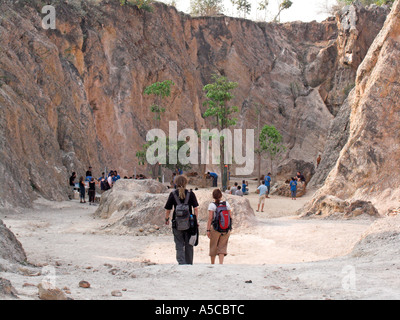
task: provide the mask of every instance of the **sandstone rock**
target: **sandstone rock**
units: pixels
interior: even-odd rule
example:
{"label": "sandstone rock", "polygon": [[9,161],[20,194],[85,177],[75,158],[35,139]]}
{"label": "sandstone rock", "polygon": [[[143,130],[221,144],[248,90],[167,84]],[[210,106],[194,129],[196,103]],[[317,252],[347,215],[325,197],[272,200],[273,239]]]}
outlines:
{"label": "sandstone rock", "polygon": [[[271,195],[277,195],[287,197],[291,197],[290,184],[285,182],[277,182],[271,189]],[[302,184],[303,183],[298,183],[296,197],[299,198],[303,197],[306,193],[306,185]]]}
{"label": "sandstone rock", "polygon": [[393,217],[400,215],[400,207],[396,208],[392,208],[387,211],[386,216]]}
{"label": "sandstone rock", "polygon": [[[128,180],[124,186],[124,188],[114,189],[103,194],[101,203],[94,216],[107,220],[107,224],[103,229],[104,232],[120,233],[138,233],[145,235],[151,232],[155,234],[159,232],[170,232],[171,226],[165,227],[165,211],[164,207],[170,194],[168,193],[152,194],[138,191],[137,181],[132,180]],[[234,228],[239,228],[248,226],[254,223],[254,212],[247,198],[224,194],[224,198],[230,203],[233,209]],[[206,224],[208,217],[208,204],[213,201],[211,192],[207,190],[194,191],[199,203],[199,221],[202,231],[206,230]],[[121,207],[120,203],[127,203],[132,202],[132,206],[125,206]],[[159,185],[159,182],[149,180],[149,184]]]}
{"label": "sandstone rock", "polygon": [[[234,232],[251,226],[256,222],[255,215],[254,211],[251,206],[249,200],[244,197],[236,196],[223,193],[223,201],[228,201],[232,209],[232,213],[233,229]],[[195,191],[195,193],[199,203],[199,214],[200,232],[205,233],[207,228],[206,224],[208,219],[208,207],[211,202],[213,202],[212,195],[210,191],[202,190],[198,190],[200,191]]]}
{"label": "sandstone rock", "polygon": [[297,172],[301,172],[304,176],[306,178],[306,182],[309,183],[309,182],[315,173],[315,166],[313,163],[307,162],[301,160],[297,160],[291,159],[293,160],[287,160],[280,165],[277,169],[277,175],[276,179],[279,181],[285,181],[297,175]]}
{"label": "sandstone rock", "polygon": [[359,200],[371,203],[383,215],[391,208],[396,207],[400,194],[400,173],[396,170],[400,156],[397,129],[400,118],[399,106],[400,88],[396,81],[400,76],[400,41],[398,36],[400,32],[400,2],[396,0],[382,30],[375,40],[358,70],[353,100],[351,106],[349,137],[347,142],[341,151],[340,156],[324,185],[317,193],[314,198],[303,210],[308,212],[311,206],[316,213],[315,204],[329,194],[345,201],[353,202]]}
{"label": "sandstone rock", "polygon": [[5,279],[0,277],[0,297],[6,299],[16,299],[17,297],[17,292],[9,280]]}
{"label": "sandstone rock", "polygon": [[26,261],[27,258],[24,250],[20,242],[16,238],[14,234],[5,226],[2,220],[0,220],[0,259],[3,259],[13,263],[18,263]]}
{"label": "sandstone rock", "polygon": [[346,201],[331,195],[326,196],[321,196],[320,198],[314,199],[312,205],[308,210],[308,211],[302,214],[301,217],[309,217],[316,216],[324,218],[328,218],[349,219],[358,217],[364,214],[366,217],[379,218],[380,216],[378,210],[369,202],[359,200],[353,201]]}
{"label": "sandstone rock", "polygon": [[40,299],[43,300],[68,300],[68,299],[64,292],[60,289],[52,285],[51,283],[47,282],[43,282],[38,285],[38,294]]}
{"label": "sandstone rock", "polygon": [[355,97],[354,90],[357,69],[365,57],[369,48],[384,24],[388,11],[387,7],[370,6],[366,8],[359,4],[355,4],[347,7],[336,15],[336,19],[338,27],[338,37],[336,41],[337,55],[336,67],[330,70],[334,73],[331,79],[327,81],[321,86],[320,90],[325,90],[325,85],[329,86],[324,100],[332,111],[336,116],[330,127],[326,144],[322,156],[322,161],[311,181],[309,186],[321,186],[325,181],[328,175],[335,165],[344,146],[347,143],[350,131],[350,120],[351,106]]}
{"label": "sandstone rock", "polygon": [[115,290],[111,292],[111,295],[115,297],[122,297],[122,292],[118,290]]}
{"label": "sandstone rock", "polygon": [[91,286],[89,282],[87,281],[82,280],[82,281],[79,282],[79,287],[84,288],[90,288],[90,286]]}

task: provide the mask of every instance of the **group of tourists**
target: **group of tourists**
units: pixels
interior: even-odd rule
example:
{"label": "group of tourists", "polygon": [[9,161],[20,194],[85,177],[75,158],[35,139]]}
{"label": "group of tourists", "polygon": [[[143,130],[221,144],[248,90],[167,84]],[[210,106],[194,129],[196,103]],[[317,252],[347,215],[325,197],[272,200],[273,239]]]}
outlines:
{"label": "group of tourists", "polygon": [[[118,174],[117,170],[111,170],[106,177],[106,175],[104,171],[100,177],[95,179],[92,173],[92,167],[90,166],[86,172],[85,176],[80,176],[78,182],[76,182],[77,176],[76,172],[73,172],[69,179],[69,186],[71,187],[72,195],[69,196],[71,200],[73,197],[73,193],[76,189],[79,193],[80,203],[86,203],[86,192],[88,195],[90,205],[94,205],[96,197],[96,186],[100,188],[100,192],[101,194],[110,189],[114,186],[117,181],[121,179],[120,175]],[[144,175],[140,174],[139,175],[135,175],[129,178],[125,176],[124,179],[139,179],[141,180],[146,178]]]}
{"label": "group of tourists", "polygon": [[[72,194],[76,189],[79,193],[80,203],[86,203],[86,189],[88,196],[90,205],[95,204],[96,192],[96,184],[100,183],[100,179],[104,179],[104,174],[103,172],[102,177],[96,180],[93,176],[92,171],[92,167],[89,167],[86,172],[85,176],[80,176],[79,180],[76,184],[75,180],[77,177],[76,172],[73,172],[69,179],[69,184],[72,189]],[[74,197],[70,197],[71,199]]]}
{"label": "group of tourists", "polygon": [[305,192],[306,188],[306,180],[304,176],[301,172],[297,172],[297,174],[296,176],[291,178],[291,180],[289,184],[290,185],[291,197],[292,200],[297,200],[297,188],[299,183],[301,183],[303,185],[303,189]]}
{"label": "group of tourists", "polygon": [[[169,197],[165,206],[166,213],[165,218],[166,225],[169,225],[171,221],[173,232],[176,251],[176,259],[180,265],[193,265],[194,247],[198,245],[199,235],[198,224],[199,204],[193,191],[185,189],[189,180],[184,176],[180,175],[175,178],[176,189],[170,193]],[[227,253],[228,242],[232,228],[231,207],[227,201],[222,201],[223,195],[220,189],[215,189],[212,194],[214,201],[209,204],[208,209],[207,234],[210,241],[210,246],[209,255],[211,259],[211,263],[214,264],[218,255],[219,263],[222,264]],[[171,211],[173,212],[171,220]]]}
{"label": "group of tourists", "polygon": [[228,194],[239,196],[241,196],[248,195],[249,193],[248,185],[249,185],[247,181],[243,180],[241,185],[240,186],[238,182],[235,182],[233,186],[231,188],[230,185],[226,191],[227,195]]}

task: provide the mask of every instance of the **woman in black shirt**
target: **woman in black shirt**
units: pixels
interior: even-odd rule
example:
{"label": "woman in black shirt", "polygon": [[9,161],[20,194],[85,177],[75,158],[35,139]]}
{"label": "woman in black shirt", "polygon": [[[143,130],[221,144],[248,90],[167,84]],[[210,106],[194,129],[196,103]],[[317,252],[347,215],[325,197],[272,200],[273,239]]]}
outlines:
{"label": "woman in black shirt", "polygon": [[191,229],[183,230],[178,225],[176,211],[178,204],[177,199],[181,204],[188,203],[188,215],[193,217],[193,210],[195,218],[193,221],[197,222],[199,205],[196,197],[194,193],[186,189],[187,183],[187,178],[183,176],[179,176],[175,178],[175,183],[178,188],[171,193],[165,206],[166,212],[166,224],[169,225],[171,210],[174,209],[172,220],[172,225],[176,250],[176,258],[179,264],[193,264],[193,246],[188,242],[192,236]]}
{"label": "woman in black shirt", "polygon": [[96,188],[95,189],[96,183],[94,179],[95,178],[91,178],[91,181],[89,183],[89,188],[88,192],[89,198],[89,203],[91,206],[92,202],[94,204],[95,202]]}

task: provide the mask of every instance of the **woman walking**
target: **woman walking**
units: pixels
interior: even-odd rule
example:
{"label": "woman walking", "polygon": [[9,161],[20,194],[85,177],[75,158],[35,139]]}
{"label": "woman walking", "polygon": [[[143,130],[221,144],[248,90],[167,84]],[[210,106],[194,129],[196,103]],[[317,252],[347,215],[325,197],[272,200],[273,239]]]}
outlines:
{"label": "woman walking", "polygon": [[176,251],[176,256],[177,262],[181,265],[192,265],[194,252],[193,248],[193,244],[190,240],[193,235],[193,228],[197,228],[198,209],[199,205],[196,197],[194,193],[186,189],[187,184],[188,182],[186,177],[182,176],[178,176],[175,178],[176,190],[172,191],[165,206],[166,213],[165,220],[167,225],[169,225],[170,219],[170,214],[173,208],[172,226]]}
{"label": "woman walking", "polygon": [[[216,201],[209,204],[208,210],[209,214],[207,226],[207,235],[210,240],[210,253],[211,263],[215,265],[216,256],[220,257],[219,258],[219,263],[223,264],[225,256],[229,253],[227,251],[228,245],[228,241],[230,236],[231,230],[231,208],[228,202],[222,200],[222,194],[221,190],[217,189],[213,191],[213,199]],[[222,214],[225,217],[222,223],[218,217]]]}

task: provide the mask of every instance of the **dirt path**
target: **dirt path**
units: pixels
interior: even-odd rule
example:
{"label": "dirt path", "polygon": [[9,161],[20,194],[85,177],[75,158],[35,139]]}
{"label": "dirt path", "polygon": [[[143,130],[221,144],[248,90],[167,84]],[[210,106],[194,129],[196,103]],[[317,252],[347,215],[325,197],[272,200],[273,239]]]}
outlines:
{"label": "dirt path", "polygon": [[[349,293],[342,290],[342,270],[348,263],[340,258],[349,253],[362,234],[372,224],[369,220],[346,221],[300,220],[293,215],[309,198],[293,200],[273,196],[267,203],[265,212],[257,214],[259,222],[255,228],[242,233],[233,234],[229,246],[229,255],[224,266],[210,266],[208,254],[208,239],[202,235],[199,246],[195,250],[195,266],[189,267],[177,266],[172,235],[148,236],[139,237],[102,234],[98,232],[105,221],[93,219],[92,215],[96,208],[74,202],[52,203],[44,201],[36,202],[35,209],[16,215],[1,217],[22,243],[30,263],[52,268],[56,285],[61,288],[67,288],[73,299],[117,299],[111,295],[112,290],[118,290],[123,294],[118,299],[185,299],[183,284],[194,276],[197,281],[195,299],[246,299],[347,298]],[[44,274],[29,277],[7,272],[3,276],[11,281],[23,299],[37,299],[37,288],[25,284],[29,283],[36,285],[43,280]],[[228,294],[218,289],[219,283],[232,282],[231,289]],[[330,294],[331,288],[326,282],[326,276],[335,278],[330,283],[340,293]],[[78,283],[82,280],[90,281],[91,289],[78,288]],[[256,203],[257,195],[249,196],[252,204]],[[247,284],[248,280],[259,284],[251,286]],[[210,287],[215,289],[209,296]],[[223,273],[214,272],[223,268]],[[306,285],[301,281],[303,276]]]}

